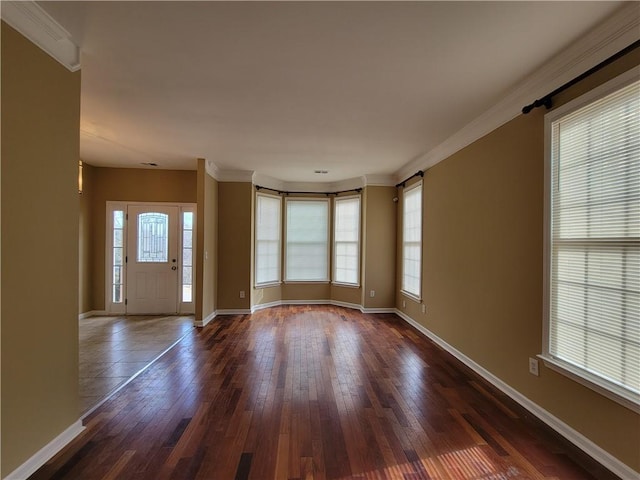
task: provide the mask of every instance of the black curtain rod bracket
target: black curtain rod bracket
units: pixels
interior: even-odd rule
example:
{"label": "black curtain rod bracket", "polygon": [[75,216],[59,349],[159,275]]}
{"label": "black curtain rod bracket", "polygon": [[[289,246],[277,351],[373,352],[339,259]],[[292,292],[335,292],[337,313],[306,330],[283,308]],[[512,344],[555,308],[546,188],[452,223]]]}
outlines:
{"label": "black curtain rod bracket", "polygon": [[541,98],[536,100],[532,103],[523,107],[522,112],[524,115],[530,113],[533,109],[545,106],[548,111],[552,106],[552,98],[556,95],[571,87],[586,78],[600,70],[623,56],[639,47],[640,47],[640,40],[637,40],[625,48],[578,76]]}
{"label": "black curtain rod bracket", "polygon": [[422,178],[424,177],[424,171],[420,170],[419,171],[407,178],[403,181],[395,185],[395,188],[400,188],[400,187],[404,188],[406,186],[406,182],[407,182],[413,178],[418,176]]}

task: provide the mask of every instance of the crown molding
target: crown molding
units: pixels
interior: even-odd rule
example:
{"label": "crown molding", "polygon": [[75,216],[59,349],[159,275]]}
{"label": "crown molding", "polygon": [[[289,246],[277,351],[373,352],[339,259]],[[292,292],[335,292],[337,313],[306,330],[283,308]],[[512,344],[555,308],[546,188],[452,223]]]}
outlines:
{"label": "crown molding", "polygon": [[71,34],[67,31],[43,9],[35,1],[2,1],[0,15],[4,21],[36,45],[69,70],[74,72],[80,69],[80,50],[71,39]]}
{"label": "crown molding", "polygon": [[217,165],[211,160],[205,160],[205,169],[206,173],[210,175],[213,179],[219,180],[219,173],[220,171]]}
{"label": "crown molding", "polygon": [[250,170],[218,170],[217,180],[221,182],[237,182],[239,183],[243,182],[252,183],[253,179],[254,171]]}
{"label": "crown molding", "polygon": [[211,160],[206,160],[205,164],[206,172],[212,177],[218,181],[223,182],[249,182],[270,189],[278,191],[313,192],[324,192],[329,193],[346,190],[352,190],[369,186],[391,186],[395,185],[393,175],[366,175],[335,182],[328,183],[318,182],[288,182],[255,171],[243,170],[222,170]]}
{"label": "crown molding", "polygon": [[252,180],[254,185],[259,185],[266,188],[278,191],[290,190],[285,182],[281,180],[255,171]]}
{"label": "crown molding", "polygon": [[631,2],[550,60],[527,79],[509,92],[496,104],[439,145],[405,165],[397,171],[395,176],[398,182],[420,170],[425,170],[437,164],[521,114],[522,107],[534,100],[542,97],[640,39],[640,16],[636,2]]}
{"label": "crown molding", "polygon": [[378,175],[363,175],[363,184],[366,186],[395,186],[397,183],[396,179],[394,175],[383,175],[378,174]]}

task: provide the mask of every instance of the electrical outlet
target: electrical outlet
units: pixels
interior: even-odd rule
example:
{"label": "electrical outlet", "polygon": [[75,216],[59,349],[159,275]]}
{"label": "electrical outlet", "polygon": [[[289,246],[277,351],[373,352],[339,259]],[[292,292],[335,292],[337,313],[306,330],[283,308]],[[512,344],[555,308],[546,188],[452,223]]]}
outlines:
{"label": "electrical outlet", "polygon": [[529,373],[536,376],[539,376],[539,363],[537,359],[529,357]]}
{"label": "electrical outlet", "polygon": [[402,302],[402,307],[405,308],[406,308],[406,302],[404,299]]}
{"label": "electrical outlet", "polygon": [[371,290],[370,292],[370,296],[371,298],[375,297],[375,290]]}
{"label": "electrical outlet", "polygon": [[239,293],[239,297],[243,299],[244,297],[245,299],[245,291],[240,291]]}
{"label": "electrical outlet", "polygon": [[422,304],[422,313],[425,314],[426,314],[426,304]]}

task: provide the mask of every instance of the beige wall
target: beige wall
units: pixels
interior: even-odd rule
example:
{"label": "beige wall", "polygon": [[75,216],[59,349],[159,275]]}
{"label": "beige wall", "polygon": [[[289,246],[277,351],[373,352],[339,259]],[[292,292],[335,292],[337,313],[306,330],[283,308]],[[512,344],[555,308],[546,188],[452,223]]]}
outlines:
{"label": "beige wall", "polygon": [[85,163],[83,166],[83,191],[79,198],[80,203],[79,224],[79,313],[85,313],[93,310],[92,293],[93,295],[93,271],[92,267],[93,249],[94,244],[92,240],[93,226],[93,219],[91,214],[93,191],[93,167]]}
{"label": "beige wall", "polygon": [[1,94],[2,98],[1,167],[1,261],[2,265],[1,414],[2,431],[1,476],[7,475],[79,419],[78,388],[78,332],[79,212],[78,183],[80,92],[80,72],[70,72],[3,22],[1,40]]}
{"label": "beige wall", "polygon": [[196,308],[195,321],[201,321],[216,311],[217,303],[217,263],[218,255],[217,248],[218,226],[218,182],[206,173],[205,159],[198,159],[197,182],[197,233],[196,256]]}
{"label": "beige wall", "polygon": [[[251,271],[252,267],[251,262],[252,254],[251,250],[252,208],[253,187],[251,183],[241,182],[219,182],[218,187],[218,278],[218,309],[239,309],[246,310],[251,308]],[[242,289],[245,293],[245,298],[240,298],[239,293]]]}
{"label": "beige wall", "polygon": [[[363,255],[364,259],[362,305],[366,308],[392,308],[395,304],[396,246],[396,229],[397,203],[392,200],[398,195],[396,187],[371,186],[365,188],[363,196]],[[370,297],[370,290],[375,290],[375,297]]]}
{"label": "beige wall", "polygon": [[197,203],[197,171],[107,168],[93,168],[92,216],[93,226],[92,232],[93,256],[92,268],[93,274],[92,296],[93,310],[105,310],[105,251],[106,201],[151,202]]}
{"label": "beige wall", "polygon": [[[528,115],[521,115],[426,172],[424,180],[423,265],[422,295],[428,311],[422,315],[419,304],[398,293],[397,307],[402,310],[402,300],[406,298],[407,306],[404,310],[407,314],[499,378],[636,470],[640,472],[640,416],[542,365],[540,377],[528,374],[528,359],[542,351],[543,222],[544,110],[538,109]],[[640,54],[636,51],[556,100],[556,106],[639,63]]]}

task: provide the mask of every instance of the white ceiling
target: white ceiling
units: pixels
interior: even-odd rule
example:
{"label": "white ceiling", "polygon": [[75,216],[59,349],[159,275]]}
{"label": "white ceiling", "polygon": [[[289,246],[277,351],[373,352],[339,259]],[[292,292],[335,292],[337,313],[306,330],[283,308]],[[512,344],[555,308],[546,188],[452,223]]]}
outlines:
{"label": "white ceiling", "polygon": [[[359,176],[393,174],[413,160],[435,148],[489,108],[546,62],[621,7],[621,2],[106,2],[39,2],[70,34],[82,51],[81,156],[89,165],[139,168],[143,162],[154,162],[164,169],[195,169],[198,156],[211,160],[222,170],[250,170],[286,181],[307,182],[334,182]],[[329,170],[327,175],[313,174],[316,169]]]}

